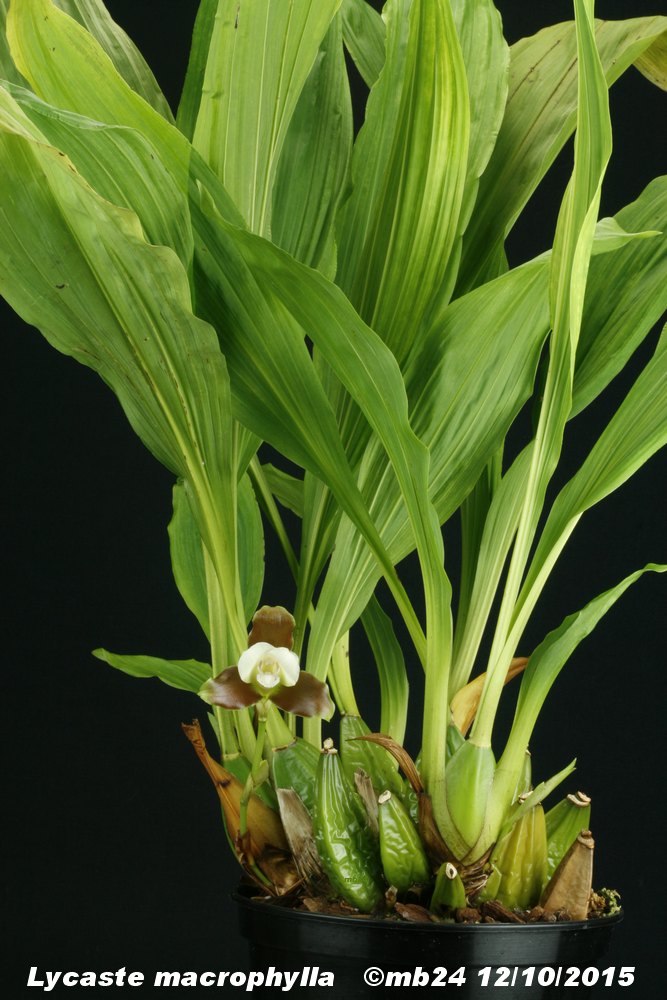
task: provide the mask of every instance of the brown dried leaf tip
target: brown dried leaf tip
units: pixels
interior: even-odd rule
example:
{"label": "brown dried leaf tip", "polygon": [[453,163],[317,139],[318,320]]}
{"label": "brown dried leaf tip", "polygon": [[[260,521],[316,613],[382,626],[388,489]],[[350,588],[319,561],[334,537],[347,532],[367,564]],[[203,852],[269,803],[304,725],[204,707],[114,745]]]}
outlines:
{"label": "brown dried leaf tip", "polygon": [[[276,895],[281,895],[294,889],[301,880],[293,860],[281,821],[278,815],[257,796],[252,794],[248,803],[247,822],[247,832],[241,837],[240,830],[241,800],[244,788],[240,781],[222,765],[213,759],[208,753],[199,722],[195,719],[191,724],[182,724],[183,730],[215,787],[221,804],[228,834],[239,862],[250,877],[265,889]],[[257,868],[269,884],[258,879]]]}

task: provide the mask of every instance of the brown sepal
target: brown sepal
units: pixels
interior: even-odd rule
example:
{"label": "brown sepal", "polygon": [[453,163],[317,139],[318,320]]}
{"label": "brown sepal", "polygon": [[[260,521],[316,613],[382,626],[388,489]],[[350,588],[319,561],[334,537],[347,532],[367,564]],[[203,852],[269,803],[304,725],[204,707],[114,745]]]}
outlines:
{"label": "brown sepal", "polygon": [[205,700],[210,704],[219,706],[229,709],[240,709],[249,707],[257,703],[261,697],[251,685],[242,680],[236,666],[228,668],[216,677],[205,683],[200,693],[205,694]]}
{"label": "brown sepal", "polygon": [[260,642],[267,642],[276,647],[284,647],[291,650],[293,646],[293,633],[295,625],[295,619],[283,606],[262,606],[254,615],[252,621],[252,627],[248,640],[248,647]]}
{"label": "brown sepal", "polygon": [[306,717],[319,716],[329,719],[335,710],[330,697],[327,685],[306,672],[302,671],[296,684],[290,687],[282,687],[274,694],[270,695],[270,700],[278,707],[293,714]]}

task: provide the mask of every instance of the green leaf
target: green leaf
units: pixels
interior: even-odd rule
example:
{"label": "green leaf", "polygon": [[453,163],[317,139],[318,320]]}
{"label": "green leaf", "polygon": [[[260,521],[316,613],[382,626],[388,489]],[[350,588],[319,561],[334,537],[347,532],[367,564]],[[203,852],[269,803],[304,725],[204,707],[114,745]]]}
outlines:
{"label": "green leaf", "polygon": [[25,86],[26,81],[17,68],[11,54],[6,32],[7,16],[10,0],[0,0],[0,79],[21,86]]}
{"label": "green leaf", "polygon": [[[499,830],[496,838],[499,839],[507,834],[514,823],[518,821],[537,805],[544,801],[563,781],[573,773],[576,768],[576,758],[555,775],[537,785],[516,808],[511,810]],[[501,764],[499,762],[497,772],[499,785],[504,773],[501,769]]]}
{"label": "green leaf", "polygon": [[[577,66],[575,25],[569,22],[549,27],[511,47],[509,92],[505,116],[492,157],[482,179],[473,217],[464,238],[463,255],[458,285],[459,293],[495,276],[504,241],[525,206],[575,128],[577,103]],[[609,86],[667,31],[667,17],[647,17],[620,21],[596,21],[596,41]]]}
{"label": "green leaf", "polygon": [[289,509],[301,519],[304,515],[304,486],[303,481],[277,468],[268,462],[261,467],[271,492],[281,505]]}
{"label": "green leaf", "polygon": [[593,600],[582,610],[566,618],[560,627],[550,633],[533,653],[523,676],[511,732],[501,759],[498,765],[496,795],[500,802],[507,802],[507,791],[514,775],[515,783],[517,773],[541,708],[553,684],[561,670],[582,640],[590,634],[601,619],[631,585],[647,572],[667,573],[667,565],[649,564],[642,569],[631,574],[617,585]]}
{"label": "green leaf", "polygon": [[355,144],[352,166],[353,191],[341,214],[339,234],[339,264],[337,281],[366,323],[380,335],[402,365],[435,295],[441,293],[453,266],[450,260],[457,242],[468,154],[469,118],[466,73],[448,0],[391,0],[387,5],[387,55],[384,68],[368,99],[365,123]]}
{"label": "green leaf", "polygon": [[341,8],[345,45],[362,77],[369,88],[376,83],[385,61],[385,51],[386,31],[383,17],[365,0],[343,0]]}
{"label": "green leaf", "polygon": [[209,665],[193,660],[179,661],[140,655],[118,655],[101,648],[93,651],[95,657],[131,676],[139,678],[157,678],[169,686],[197,694],[202,686],[211,676],[211,669]]}
{"label": "green leaf", "polygon": [[[325,280],[264,240],[248,240],[248,235],[212,215],[194,198],[190,204],[196,237],[194,276],[198,313],[208,318],[220,332],[231,377],[235,418],[290,459],[325,482],[343,509],[355,522],[377,558],[418,642],[420,629],[394,569],[360,495],[341,442],[335,418],[312,363],[299,318],[305,305],[290,299],[288,306],[272,286],[268,271],[275,266],[281,275],[289,274],[301,297],[315,303],[308,289],[319,279],[334,292]],[[315,317],[308,311],[308,328],[321,325],[323,316]],[[352,324],[360,323],[352,309]],[[320,301],[319,308],[330,308]]]}
{"label": "green leaf", "polygon": [[[388,26],[386,63],[368,101],[365,124],[355,144],[352,168],[353,193],[340,212],[338,285],[343,289],[364,320],[383,338],[402,367],[427,313],[448,297],[447,268],[456,266],[456,251],[467,161],[469,118],[465,69],[448,0],[391,0],[386,9]],[[303,601],[309,600],[316,579],[328,555],[335,526],[335,514],[322,491],[313,486],[313,505],[319,516],[304,523]],[[367,440],[358,408],[346,401],[334,376],[328,389],[353,468],[363,459]]]}
{"label": "green leaf", "polygon": [[322,43],[315,63],[301,94],[288,129],[278,166],[273,194],[271,240],[304,263],[324,271],[330,278],[335,274],[335,248],[333,238],[333,226],[337,209],[346,191],[353,136],[351,99],[343,49],[341,18],[337,14]]}
{"label": "green leaf", "polygon": [[644,50],[635,63],[637,69],[651,82],[663,90],[667,90],[667,30],[657,37],[648,48]]}
{"label": "green leaf", "polygon": [[245,475],[239,484],[238,503],[237,534],[239,577],[246,623],[250,622],[255,612],[260,605],[264,578],[264,533],[260,509],[252,487],[249,476]]}
{"label": "green leaf", "polygon": [[[24,320],[40,329],[53,346],[97,371],[116,393],[133,428],[157,458],[186,482],[202,536],[210,553],[232,617],[235,606],[235,530],[234,503],[236,476],[228,376],[214,331],[192,313],[187,275],[173,251],[146,243],[138,218],[126,209],[115,207],[91,189],[63,154],[49,146],[5,90],[0,90],[0,161],[3,170],[2,229],[0,236],[0,291]],[[246,639],[242,624],[231,620],[242,649]]]}
{"label": "green leaf", "polygon": [[[531,392],[540,351],[548,330],[547,266],[542,261],[519,268],[451,304],[436,325],[420,340],[421,350],[406,372],[412,427],[430,451],[429,490],[441,524],[451,516],[474,485]],[[351,523],[343,519],[336,537],[335,547],[319,599],[311,643],[319,643],[316,632],[327,629],[329,621],[347,629],[363,611],[377,583],[378,571]],[[376,523],[382,525],[382,536],[396,564],[415,547],[414,535],[395,480],[381,448],[376,443],[367,449],[360,482]]]}
{"label": "green leaf", "polygon": [[[647,225],[667,226],[666,179],[660,178],[650,184],[637,201],[621,211],[611,225],[608,219],[598,226],[597,238],[605,234],[604,244],[621,242],[621,249],[603,256],[595,256],[591,262],[575,373],[573,405],[569,420],[603,390],[651,328],[667,304],[667,265],[664,236],[625,241],[618,231],[620,225],[631,230],[641,230]],[[471,604],[463,629],[455,633],[455,663],[452,679],[452,694],[467,682],[472,671],[500,578],[517,526],[521,502],[526,490],[530,455],[526,449],[505,475],[488,513],[478,558]],[[641,405],[639,392],[635,397],[638,409]],[[616,448],[612,442],[609,454]]]}
{"label": "green leaf", "polygon": [[153,108],[169,121],[173,123],[173,117],[168,104],[152,72],[139,51],[123,29],[113,20],[101,0],[55,0],[57,6],[80,24],[96,39],[112,61],[118,72],[135,92],[145,99]]}
{"label": "green leaf", "polygon": [[543,531],[520,595],[515,614],[516,621],[523,623],[532,609],[548,575],[583,513],[622,485],[661,448],[667,444],[667,331],[662,337],[654,356],[639,377],[621,405],[609,422],[578,472],[563,489],[555,500]]}
{"label": "green leaf", "polygon": [[[313,602],[318,581],[332,551],[337,528],[341,521],[341,512],[333,496],[324,484],[307,471],[304,477],[303,504],[303,518],[301,528],[300,563],[300,572],[297,590],[296,611],[303,619],[307,610]],[[315,350],[314,355],[324,386],[330,385],[333,377],[319,354]],[[348,445],[347,452],[352,467],[356,469],[358,458],[355,447],[353,455]],[[369,427],[360,421],[364,433],[359,435],[363,442],[368,443]],[[340,616],[337,625],[341,625],[344,616]]]}
{"label": "green leaf", "polygon": [[191,264],[193,243],[186,188],[177,184],[174,176],[164,165],[152,143],[135,129],[101,124],[88,118],[52,107],[27,90],[10,86],[8,90],[21,108],[51,145],[66,153],[82,177],[103,197],[114,204],[130,209],[139,217],[148,241],[156,245],[168,246],[175,250],[186,268]]}
{"label": "green leaf", "polygon": [[171,173],[178,188],[185,191],[190,181],[202,187],[216,212],[235,225],[243,225],[242,218],[222,185],[180,131],[167,121],[127,84],[97,41],[73,20],[65,15],[48,0],[13,0],[8,23],[8,33],[13,57],[37,94],[52,106],[68,110],[97,122],[134,128],[155,147],[164,167]]}
{"label": "green leaf", "polygon": [[177,587],[186,605],[196,617],[206,636],[210,639],[209,611],[205,568],[201,537],[183,483],[175,483],[172,494],[173,508],[173,515],[168,527],[172,569]]}
{"label": "green leaf", "polygon": [[521,453],[506,472],[496,490],[487,512],[477,560],[473,587],[465,620],[455,634],[453,667],[450,691],[450,699],[470,680],[502,573],[516,533],[526,488],[532,457],[532,447],[528,446]]}
{"label": "green leaf", "polygon": [[[271,289],[279,304],[288,309],[312,340],[361,411],[384,447],[401,490],[412,528],[420,561],[426,606],[426,645],[424,662],[426,671],[426,709],[434,719],[446,709],[449,658],[451,653],[451,587],[443,566],[444,553],[439,523],[428,496],[428,452],[410,426],[405,388],[396,360],[377,335],[367,328],[338,289],[316,272],[297,264],[264,241],[239,232],[236,240],[257,276],[261,275],[262,286]],[[425,733],[423,756],[424,782],[436,804],[437,792],[444,779],[435,762],[445,755],[430,743],[429,732],[437,742],[441,728],[434,725]],[[312,665],[313,649],[309,647],[309,667],[315,675],[328,667],[329,649],[326,661],[320,658]]]}
{"label": "green leaf", "polygon": [[317,56],[319,47],[342,0],[293,0],[288,4],[268,4],[263,0],[249,0],[237,5],[220,0],[211,36],[193,144],[222,181],[252,231],[266,233],[270,231],[271,194],[280,152],[301,91]]}
{"label": "green leaf", "polygon": [[660,234],[646,240],[634,241],[610,255],[592,260],[586,295],[581,335],[577,350],[574,394],[571,417],[582,411],[609,383],[623,368],[634,351],[667,310],[667,176],[653,180],[636,201],[619,212],[615,219],[624,230],[638,232],[648,228],[661,230]]}
{"label": "green leaf", "polygon": [[200,106],[207,61],[218,8],[218,0],[200,0],[198,11],[195,22],[186,76],[177,113],[177,124],[179,128],[188,139],[192,141]]}
{"label": "green leaf", "polygon": [[549,363],[524,499],[479,707],[470,738],[483,745],[489,744],[498,702],[516,645],[517,635],[512,626],[514,610],[548,486],[560,456],[564,429],[571,407],[576,349],[580,331],[586,285],[600,200],[602,182],[611,151],[611,133],[607,87],[593,32],[593,0],[575,0],[580,101],[574,155],[574,170],[559,213],[550,271],[550,307],[552,328]]}
{"label": "green leaf", "polygon": [[[517,413],[530,396],[539,355],[549,327],[548,296],[548,256],[514,270],[450,304],[436,324],[421,338],[421,350],[408,367],[406,376],[413,427],[430,451],[430,492],[441,523],[451,518],[501,444]],[[375,563],[350,522],[343,519],[337,534],[332,558],[318,602],[313,631],[351,627],[366,605],[379,577]],[[457,665],[451,694],[468,680],[500,574],[516,528],[518,509],[492,515],[510,518],[500,535],[494,528],[485,532],[484,553],[478,567],[474,610],[469,613],[470,627],[456,639]],[[382,537],[396,563],[414,549],[414,540],[396,482],[386,464],[383,450],[376,444],[366,448],[361,483],[377,524],[382,524]],[[605,294],[612,315],[624,286],[608,286],[600,266],[591,275],[592,287]],[[644,241],[631,240],[625,262],[628,274],[643,260]],[[630,239],[609,223],[597,232],[598,246]],[[512,489],[513,505],[520,500],[525,489],[525,473]]]}
{"label": "green leaf", "polygon": [[374,596],[369,602],[362,616],[361,620],[374,656],[379,679],[381,712],[380,731],[391,737],[399,744],[403,744],[406,729],[409,693],[409,685],[403,652],[395,634],[391,618],[383,610]]}
{"label": "green leaf", "polygon": [[490,159],[503,119],[508,91],[509,49],[503,35],[501,17],[492,0],[451,0],[452,11],[459,38],[466,71],[470,104],[470,138],[466,176],[466,189],[462,214],[464,221],[468,219],[475,203],[480,179]]}
{"label": "green leaf", "polygon": [[135,128],[156,147],[166,168],[172,173],[179,188],[186,191],[190,164],[190,148],[185,138],[141,97],[124,80],[103,48],[84,28],[61,11],[49,0],[13,0],[6,27],[12,55],[17,65],[38,96],[53,106],[74,112],[96,121]]}
{"label": "green leaf", "polygon": [[[185,603],[198,620],[205,634],[210,638],[209,607],[205,562],[201,536],[183,484],[177,482],[173,491],[173,516],[169,526],[170,546],[172,566],[176,583]],[[247,474],[239,483],[237,526],[239,580],[243,599],[244,619],[248,624],[260,604],[264,575],[264,536],[260,511]]]}

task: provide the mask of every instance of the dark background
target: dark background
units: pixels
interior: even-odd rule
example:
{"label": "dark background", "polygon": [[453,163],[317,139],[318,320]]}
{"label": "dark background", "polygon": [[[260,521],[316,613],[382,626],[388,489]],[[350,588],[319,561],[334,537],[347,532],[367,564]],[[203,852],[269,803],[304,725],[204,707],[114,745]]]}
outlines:
{"label": "dark background", "polygon": [[[202,709],[194,699],[153,682],[138,682],[114,671],[88,655],[97,644],[120,651],[206,659],[204,641],[172,583],[166,537],[172,477],[153,460],[129,429],[114,398],[90,372],[61,357],[2,305],[4,375],[2,398],[4,438],[3,571],[3,638],[6,841],[4,850],[8,955],[4,979],[24,988],[30,964],[42,969],[243,969],[244,955],[229,894],[238,874],[224,838],[214,793],[180,732],[180,723]],[[609,964],[637,966],[636,996],[662,983],[665,878],[664,831],[665,580],[652,576],[636,584],[573,659],[556,684],[532,748],[538,781],[578,756],[578,773],[568,784],[593,794],[593,829],[598,842],[596,883],[621,889],[628,916],[616,936]],[[620,491],[588,516],[558,568],[525,642],[527,649],[566,615],[646,561],[667,559],[665,508],[667,464],[661,454]],[[638,195],[650,178],[664,170],[665,97],[631,69],[612,90],[615,152],[605,189],[603,212],[610,215]],[[114,0],[108,7],[141,47],[174,107],[185,69],[187,43],[196,11],[195,1],[153,4]],[[513,264],[550,246],[558,203],[571,166],[569,150],[556,165],[509,242]],[[569,467],[573,469],[655,345],[655,335],[640,352],[632,368],[568,435]],[[531,3],[499,2],[510,42],[571,14],[570,2]],[[268,547],[266,602],[289,603],[288,575],[278,551]],[[660,13],[659,2],[599,0],[597,15],[611,18]],[[376,724],[370,690],[361,693],[371,724]],[[451,563],[455,572],[456,542],[451,538]]]}

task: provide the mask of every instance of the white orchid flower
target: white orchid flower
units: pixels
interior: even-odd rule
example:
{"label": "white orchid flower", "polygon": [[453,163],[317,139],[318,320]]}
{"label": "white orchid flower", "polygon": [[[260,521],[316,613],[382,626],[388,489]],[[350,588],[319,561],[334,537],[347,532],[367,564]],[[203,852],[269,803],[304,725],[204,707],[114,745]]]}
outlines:
{"label": "white orchid flower", "polygon": [[300,669],[298,656],[286,647],[276,647],[267,642],[257,642],[242,653],[238,661],[238,672],[243,681],[267,692],[272,690],[279,685],[283,687],[294,687],[299,679]]}
{"label": "white orchid flower", "polygon": [[[262,606],[253,617],[253,625],[249,640],[249,647],[239,657],[238,664],[230,667],[204,684],[198,693],[206,703],[234,710],[257,706],[257,711],[264,714],[269,701],[283,711],[306,717],[318,716],[329,719],[333,713],[334,707],[326,684],[300,668],[298,656],[291,650],[294,617],[281,606],[274,607]],[[266,639],[274,639],[278,646]]]}

